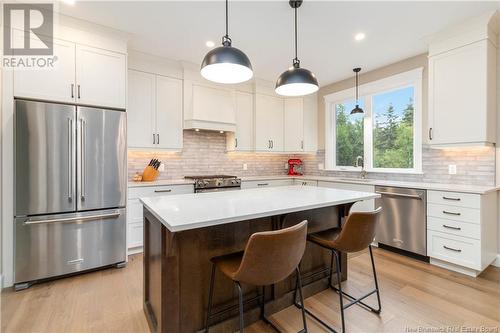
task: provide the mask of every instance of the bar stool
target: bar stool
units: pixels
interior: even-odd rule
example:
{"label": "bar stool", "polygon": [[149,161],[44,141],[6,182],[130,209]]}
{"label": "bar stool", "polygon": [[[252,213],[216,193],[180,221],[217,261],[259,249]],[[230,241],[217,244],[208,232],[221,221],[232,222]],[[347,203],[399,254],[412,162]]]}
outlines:
{"label": "bar stool", "polygon": [[[339,294],[339,298],[341,314],[342,332],[345,332],[345,325],[344,310],[355,304],[359,304],[368,310],[377,314],[381,313],[381,306],[380,295],[371,245],[375,235],[376,226],[380,217],[381,207],[371,212],[353,212],[347,218],[342,228],[334,228],[308,235],[308,241],[309,241],[331,251],[331,257],[329,275],[329,287]],[[374,279],[375,289],[369,292],[360,298],[356,298],[342,291],[341,280],[340,252],[352,253],[366,249],[368,246],[369,250]],[[377,310],[362,301],[376,292],[378,306]],[[324,326],[332,332],[336,332],[336,330],[330,326],[309,310],[305,309],[306,313],[312,316]],[[332,282],[333,272],[333,263],[335,257],[337,272],[336,271],[338,288],[334,286]],[[343,302],[343,295],[352,302],[345,305]],[[295,300],[295,305],[301,309],[303,302],[299,305]]]}
{"label": "bar stool", "polygon": [[209,322],[211,315],[215,273],[217,267],[225,276],[233,281],[238,291],[239,301],[239,320],[240,332],[243,333],[244,328],[243,315],[243,296],[241,283],[257,286],[262,286],[262,292],[260,304],[260,318],[279,332],[277,328],[265,315],[265,286],[274,284],[283,280],[296,271],[296,289],[299,293],[302,311],[303,329],[299,332],[307,332],[305,309],[303,305],[302,286],[300,276],[299,264],[305,251],[307,231],[307,220],[302,222],[289,228],[273,231],[260,232],[252,234],[243,252],[236,253],[212,258],[212,267],[207,314],[205,324],[207,333],[209,329]]}

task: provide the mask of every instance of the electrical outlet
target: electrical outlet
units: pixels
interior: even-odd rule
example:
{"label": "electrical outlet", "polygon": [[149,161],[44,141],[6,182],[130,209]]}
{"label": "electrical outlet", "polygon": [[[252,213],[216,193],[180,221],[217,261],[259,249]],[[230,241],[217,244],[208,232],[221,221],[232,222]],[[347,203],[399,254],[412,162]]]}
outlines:
{"label": "electrical outlet", "polygon": [[245,162],[243,165],[243,170],[247,170],[248,168],[247,164]]}
{"label": "electrical outlet", "polygon": [[457,166],[453,164],[449,164],[451,165],[448,165],[448,172],[450,175],[454,175],[457,174]]}
{"label": "electrical outlet", "polygon": [[284,169],[287,170],[288,170],[288,163],[285,163],[284,165]]}
{"label": "electrical outlet", "polygon": [[158,169],[158,171],[163,172],[165,171],[165,165],[162,163],[161,163]]}
{"label": "electrical outlet", "polygon": [[318,166],[318,170],[323,170],[324,168],[324,164],[323,163],[319,163]]}

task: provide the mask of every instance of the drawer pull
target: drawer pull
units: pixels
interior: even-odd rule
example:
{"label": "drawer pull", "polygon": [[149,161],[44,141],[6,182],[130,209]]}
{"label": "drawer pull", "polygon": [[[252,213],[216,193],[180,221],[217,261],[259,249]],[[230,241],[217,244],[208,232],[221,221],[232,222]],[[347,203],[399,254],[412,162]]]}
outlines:
{"label": "drawer pull", "polygon": [[456,230],[458,230],[458,231],[462,229],[460,227],[456,227],[450,226],[443,224],[442,226],[445,228]]}
{"label": "drawer pull", "polygon": [[259,183],[256,185],[261,186],[267,186],[270,184],[268,183]]}
{"label": "drawer pull", "polygon": [[448,247],[444,245],[443,244],[443,248],[448,249],[446,250],[450,250],[456,252],[460,252],[463,250],[459,249],[456,249]]}
{"label": "drawer pull", "polygon": [[156,190],[153,192],[158,193],[167,193],[173,191],[170,189],[165,189],[163,190]]}
{"label": "drawer pull", "polygon": [[454,198],[444,196],[441,198],[445,200],[456,201],[461,201],[461,198]]}
{"label": "drawer pull", "polygon": [[444,210],[442,211],[443,213],[444,214],[458,216],[462,215],[460,214],[462,213],[450,212]]}

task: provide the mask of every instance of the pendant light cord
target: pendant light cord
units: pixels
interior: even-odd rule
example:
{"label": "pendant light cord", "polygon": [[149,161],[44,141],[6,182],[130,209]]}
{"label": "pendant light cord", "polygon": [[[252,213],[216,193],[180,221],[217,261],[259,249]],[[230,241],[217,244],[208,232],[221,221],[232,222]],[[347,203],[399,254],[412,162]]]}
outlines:
{"label": "pendant light cord", "polygon": [[358,72],[356,72],[356,105],[360,104],[359,103],[358,90]]}
{"label": "pendant light cord", "polygon": [[225,24],[225,28],[226,32],[225,36],[223,36],[222,40],[222,44],[225,46],[231,46],[231,38],[229,37],[228,28],[228,0],[226,0],[225,3],[226,19]]}
{"label": "pendant light cord", "polygon": [[294,19],[295,45],[295,57],[293,60],[293,67],[295,68],[299,68],[300,66],[300,61],[298,58],[298,42],[297,15],[297,7],[294,8],[294,13],[295,17]]}

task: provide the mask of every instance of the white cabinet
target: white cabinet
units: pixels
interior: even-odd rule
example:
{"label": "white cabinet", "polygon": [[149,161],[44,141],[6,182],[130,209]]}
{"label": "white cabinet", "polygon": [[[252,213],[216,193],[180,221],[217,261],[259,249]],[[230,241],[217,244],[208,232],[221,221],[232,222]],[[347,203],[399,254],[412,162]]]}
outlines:
{"label": "white cabinet", "polygon": [[318,140],[318,121],[317,98],[317,94],[314,94],[303,97],[303,152],[317,152]]}
{"label": "white cabinet", "polygon": [[433,145],[465,145],[490,144],[496,142],[496,105],[495,100],[496,88],[496,48],[487,38],[473,43],[429,56],[429,125],[428,142]]}
{"label": "white cabinet", "polygon": [[[333,182],[318,181],[318,187],[327,187],[331,188],[348,190],[374,193],[376,188],[372,185],[354,184],[349,183]],[[375,208],[375,202],[374,198],[369,200],[359,201],[355,203],[352,207],[350,211],[353,212],[358,212],[373,211]]]}
{"label": "white cabinet", "polygon": [[254,151],[254,99],[252,93],[236,91],[236,132],[228,132],[227,137],[227,150],[246,151]]}
{"label": "white cabinet", "polygon": [[128,147],[133,148],[154,148],[156,141],[156,131],[155,133],[156,120],[155,75],[133,70],[128,70],[128,98],[127,123]]}
{"label": "white cabinet", "polygon": [[186,185],[158,186],[147,186],[129,187],[128,190],[127,217],[127,244],[128,254],[142,252],[143,240],[143,207],[138,198],[145,197],[179,194],[194,193],[194,186],[189,184]]}
{"label": "white cabinet", "polygon": [[427,253],[433,264],[473,276],[477,275],[495,260],[497,252],[497,192],[489,193],[484,195],[441,191],[427,191]]}
{"label": "white cabinet", "polygon": [[244,181],[242,182],[241,187],[242,189],[255,188],[273,187],[280,186],[286,186],[293,185],[294,181],[293,179],[268,179],[266,180],[262,180]]}
{"label": "white cabinet", "polygon": [[157,137],[156,144],[158,148],[165,149],[181,149],[183,145],[183,125],[182,102],[182,80],[156,75],[156,129]]}
{"label": "white cabinet", "polygon": [[76,66],[77,102],[82,104],[100,106],[107,106],[121,108],[126,108],[126,55],[92,47],[86,46],[76,45]]}
{"label": "white cabinet", "polygon": [[303,98],[290,98],[284,100],[284,151],[291,152],[299,152],[303,151],[304,147],[304,121]]}
{"label": "white cabinet", "polygon": [[318,186],[318,181],[314,180],[307,180],[296,178],[295,178],[293,183],[294,185],[307,186]]}
{"label": "white cabinet", "polygon": [[[54,39],[54,54],[57,58],[52,69],[28,70],[16,70],[14,74],[14,96],[19,97],[71,103],[75,102],[76,95],[75,84],[75,44],[70,42]],[[13,38],[22,38],[25,34],[19,35],[15,33]]]}
{"label": "white cabinet", "polygon": [[[14,75],[14,97],[40,99],[50,101],[81,104],[104,107],[126,108],[126,55],[124,54],[77,44],[71,42],[54,39],[54,53],[57,58],[52,69],[34,70],[15,70]],[[21,38],[18,34],[14,32],[14,38]]]}
{"label": "white cabinet", "polygon": [[279,152],[284,150],[283,142],[284,138],[283,131],[284,102],[282,98],[257,93],[255,97],[255,149],[258,151],[275,151]]}
{"label": "white cabinet", "polygon": [[180,80],[134,70],[129,70],[128,103],[128,148],[137,148],[168,149],[178,150],[182,148],[183,131],[182,116],[182,81]]}

